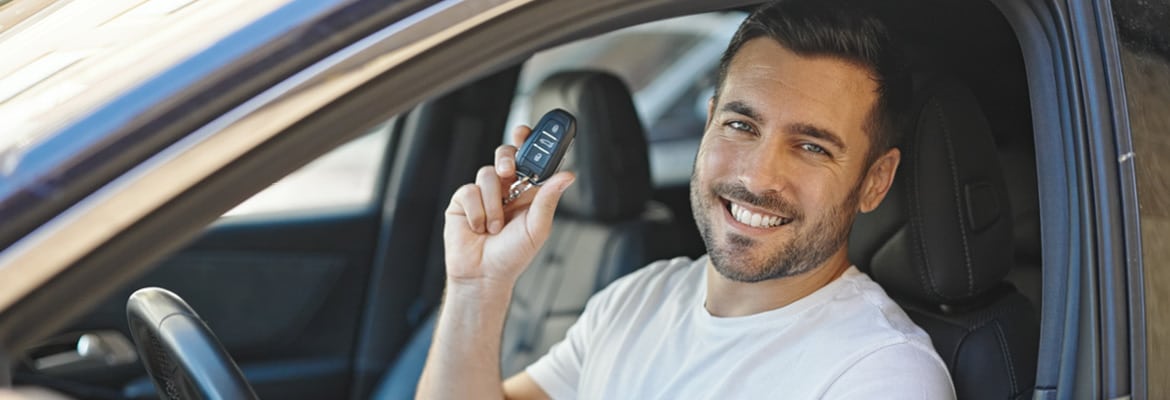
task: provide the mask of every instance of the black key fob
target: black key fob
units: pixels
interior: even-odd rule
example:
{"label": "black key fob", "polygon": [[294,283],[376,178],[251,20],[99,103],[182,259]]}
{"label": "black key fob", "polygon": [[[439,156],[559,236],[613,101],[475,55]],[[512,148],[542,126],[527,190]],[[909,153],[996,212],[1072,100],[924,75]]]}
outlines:
{"label": "black key fob", "polygon": [[508,195],[504,200],[505,205],[514,200],[534,185],[539,185],[546,179],[556,173],[562,160],[576,135],[576,121],[573,115],[562,109],[555,109],[545,114],[534,127],[531,133],[517,153],[516,164],[517,181],[510,186]]}
{"label": "black key fob", "polygon": [[545,114],[534,127],[532,132],[518,152],[516,170],[521,180],[527,179],[531,184],[538,185],[556,172],[560,164],[576,134],[576,120],[573,115],[561,109],[555,109]]}

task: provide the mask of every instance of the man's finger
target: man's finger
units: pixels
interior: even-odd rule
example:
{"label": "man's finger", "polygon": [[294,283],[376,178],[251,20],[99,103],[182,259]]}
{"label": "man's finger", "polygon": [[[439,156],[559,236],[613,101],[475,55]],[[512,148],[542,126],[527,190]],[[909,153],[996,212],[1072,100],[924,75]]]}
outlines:
{"label": "man's finger", "polygon": [[448,214],[457,215],[461,214],[465,216],[470,230],[477,233],[485,233],[485,212],[483,208],[482,196],[479,187],[474,184],[466,184],[459,188],[453,196],[451,205],[449,207]]}
{"label": "man's finger", "polygon": [[535,195],[530,206],[526,222],[533,239],[541,241],[548,235],[555,212],[556,207],[564,191],[576,179],[574,174],[570,172],[559,172],[544,182]]}
{"label": "man's finger", "polygon": [[511,133],[510,138],[514,147],[519,148],[521,147],[532,131],[531,127],[524,125],[518,125]]}
{"label": "man's finger", "polygon": [[485,214],[487,231],[492,234],[497,234],[504,225],[503,196],[504,196],[500,176],[496,174],[495,168],[488,166],[484,166],[478,171],[476,179],[476,186],[478,186],[482,195],[481,200]]}
{"label": "man's finger", "polygon": [[495,164],[496,173],[502,178],[506,180],[515,177],[515,160],[517,149],[515,146],[507,145],[500,145],[495,152]]}

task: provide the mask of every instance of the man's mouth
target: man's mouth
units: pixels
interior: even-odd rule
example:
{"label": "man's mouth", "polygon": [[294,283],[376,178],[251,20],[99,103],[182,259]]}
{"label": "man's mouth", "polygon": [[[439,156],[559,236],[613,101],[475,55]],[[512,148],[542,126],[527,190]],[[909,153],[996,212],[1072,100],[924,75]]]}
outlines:
{"label": "man's mouth", "polygon": [[724,199],[726,203],[726,208],[734,220],[738,222],[751,227],[764,229],[777,227],[785,225],[793,220],[787,217],[751,210],[746,206]]}

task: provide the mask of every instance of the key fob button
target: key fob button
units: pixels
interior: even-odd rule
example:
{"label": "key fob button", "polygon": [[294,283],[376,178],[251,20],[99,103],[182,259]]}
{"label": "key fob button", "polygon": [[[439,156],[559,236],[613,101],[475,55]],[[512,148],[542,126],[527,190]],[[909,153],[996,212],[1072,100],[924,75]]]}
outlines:
{"label": "key fob button", "polygon": [[522,176],[532,178],[534,184],[539,184],[546,178],[554,174],[558,167],[576,133],[574,116],[563,110],[557,109],[545,114],[534,127],[532,133],[522,146],[518,155],[517,172]]}

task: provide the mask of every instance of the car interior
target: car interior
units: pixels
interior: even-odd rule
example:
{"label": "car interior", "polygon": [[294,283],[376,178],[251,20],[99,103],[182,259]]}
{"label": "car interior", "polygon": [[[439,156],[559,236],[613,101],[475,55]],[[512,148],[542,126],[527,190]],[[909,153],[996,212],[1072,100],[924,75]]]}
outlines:
{"label": "car interior", "polygon": [[[258,212],[224,217],[194,242],[94,308],[92,312],[29,355],[15,373],[16,382],[49,387],[80,399],[155,398],[155,389],[138,361],[60,361],[85,334],[129,335],[125,311],[130,294],[141,287],[160,286],[181,295],[209,325],[261,398],[411,399],[425,359],[443,289],[442,212],[456,187],[473,180],[476,169],[489,163],[519,105],[531,119],[553,108],[564,108],[578,117],[578,136],[561,169],[576,171],[578,179],[562,199],[550,238],[517,284],[504,333],[501,360],[505,377],[520,371],[563,337],[592,295],[614,280],[655,260],[706,253],[689,208],[689,178],[721,47],[712,56],[698,45],[710,36],[726,42],[727,26],[699,33],[635,30],[623,42],[619,31],[564,44],[588,49],[563,65],[537,68],[540,53],[420,104],[382,124],[347,149],[379,147],[368,166],[371,196],[353,205]],[[878,210],[858,217],[850,241],[850,259],[884,288],[930,336],[951,373],[960,399],[1031,397],[1037,364],[1041,302],[1040,223],[1032,126],[1023,59],[1016,36],[991,3],[898,1],[884,7],[891,25],[906,40],[914,81],[914,108],[900,145],[903,157],[893,188]],[[695,59],[704,60],[683,88],[660,100],[655,115],[646,116],[651,77]],[[605,61],[680,43],[656,38],[681,34],[694,51],[672,51],[644,59],[659,64],[607,69]],[[748,9],[737,9],[693,18],[742,19]],[[298,200],[280,181],[268,190],[283,190],[286,203]]]}

